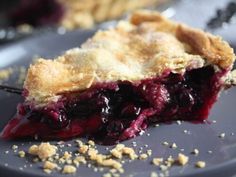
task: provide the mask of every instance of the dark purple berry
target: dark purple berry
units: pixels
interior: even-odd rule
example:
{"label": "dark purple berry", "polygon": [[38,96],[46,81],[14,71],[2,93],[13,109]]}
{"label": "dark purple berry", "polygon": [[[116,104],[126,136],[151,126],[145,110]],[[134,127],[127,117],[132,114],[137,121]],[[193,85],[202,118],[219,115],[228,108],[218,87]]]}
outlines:
{"label": "dark purple berry", "polygon": [[184,92],[180,93],[179,98],[179,106],[182,107],[191,107],[194,103],[194,99],[190,92],[188,90],[184,90],[182,91]]}
{"label": "dark purple berry", "polygon": [[51,128],[56,129],[61,129],[66,127],[69,123],[69,119],[67,117],[65,112],[63,111],[65,110],[54,111],[56,110],[47,110],[42,118],[42,121],[47,123]]}
{"label": "dark purple berry", "polygon": [[120,134],[121,134],[122,130],[123,132],[124,127],[122,122],[118,120],[114,121],[112,121],[108,123],[107,128],[107,134],[110,136],[116,136]]}
{"label": "dark purple berry", "polygon": [[132,104],[129,104],[125,106],[124,107],[121,112],[121,117],[124,118],[133,118],[139,115],[139,114],[141,110],[141,108],[137,107],[136,106]]}

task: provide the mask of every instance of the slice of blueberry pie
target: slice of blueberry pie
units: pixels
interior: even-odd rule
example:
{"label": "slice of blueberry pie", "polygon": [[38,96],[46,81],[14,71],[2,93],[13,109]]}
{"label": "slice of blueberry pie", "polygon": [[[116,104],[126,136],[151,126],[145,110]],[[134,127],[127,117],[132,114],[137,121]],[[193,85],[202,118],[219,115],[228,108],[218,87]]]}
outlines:
{"label": "slice of blueberry pie", "polygon": [[49,139],[61,139],[79,136],[88,136],[103,143],[115,142],[134,137],[141,131],[145,129],[151,124],[161,122],[167,122],[175,120],[202,121],[207,118],[209,111],[216,100],[221,90],[225,88],[227,78],[230,73],[235,57],[233,50],[227,43],[220,38],[196,29],[168,20],[156,12],[144,11],[138,11],[132,14],[129,21],[121,21],[115,28],[104,31],[99,31],[79,48],[71,49],[61,56],[53,60],[40,59],[30,66],[24,85],[24,91],[25,103],[19,104],[17,115],[7,124],[2,133],[3,138],[15,138],[33,136]]}

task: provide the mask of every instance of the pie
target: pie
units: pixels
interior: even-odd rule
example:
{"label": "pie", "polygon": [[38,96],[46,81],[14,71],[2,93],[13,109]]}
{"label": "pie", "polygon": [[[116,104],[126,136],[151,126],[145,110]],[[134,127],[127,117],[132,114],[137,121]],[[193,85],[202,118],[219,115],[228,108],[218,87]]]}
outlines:
{"label": "pie", "polygon": [[182,120],[200,122],[206,119],[212,106],[216,101],[221,90],[225,88],[227,79],[230,75],[235,57],[233,49],[221,38],[167,19],[156,12],[140,10],[133,13],[128,21],[121,21],[112,29],[97,32],[92,38],[87,40],[80,48],[71,49],[55,59],[40,59],[29,67],[24,84],[24,93],[25,101],[19,105],[17,115],[5,127],[1,136],[7,139],[34,136],[45,139],[64,139],[79,136],[85,136],[103,143],[113,143],[134,137],[154,123]]}

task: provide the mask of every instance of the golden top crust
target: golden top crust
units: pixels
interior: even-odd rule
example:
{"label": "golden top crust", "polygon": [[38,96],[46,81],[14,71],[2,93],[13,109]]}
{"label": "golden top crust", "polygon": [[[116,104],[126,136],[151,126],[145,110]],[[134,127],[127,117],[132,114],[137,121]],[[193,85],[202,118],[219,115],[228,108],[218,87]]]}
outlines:
{"label": "golden top crust", "polygon": [[72,49],[68,51],[63,55],[53,60],[40,59],[34,64],[30,66],[24,85],[24,87],[28,92],[27,101],[33,101],[39,106],[58,99],[61,93],[72,91],[83,90],[98,82],[106,82],[120,80],[128,80],[132,82],[142,79],[158,76],[168,69],[180,73],[184,72],[186,68],[198,68],[208,64],[212,64],[224,69],[231,68],[235,58],[233,50],[229,45],[220,38],[204,32],[200,30],[191,28],[187,26],[173,22],[165,18],[158,13],[147,11],[137,11],[131,16],[129,21],[121,21],[115,28],[104,31],[99,31],[79,48]]}

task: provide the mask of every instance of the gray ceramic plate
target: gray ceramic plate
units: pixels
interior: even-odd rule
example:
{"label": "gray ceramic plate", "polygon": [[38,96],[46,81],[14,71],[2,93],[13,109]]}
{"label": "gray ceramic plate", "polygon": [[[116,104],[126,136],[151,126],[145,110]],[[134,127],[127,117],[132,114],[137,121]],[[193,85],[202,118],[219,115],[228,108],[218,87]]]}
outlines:
{"label": "gray ceramic plate", "polygon": [[[211,121],[216,120],[216,123],[196,124],[185,122],[180,125],[176,123],[168,124],[163,124],[158,127],[150,127],[145,134],[128,141],[123,142],[130,147],[135,140],[138,146],[133,148],[139,150],[141,146],[144,152],[148,149],[153,149],[153,155],[145,161],[135,161],[124,165],[125,172],[122,176],[144,177],[149,176],[152,171],[160,172],[159,168],[150,164],[152,157],[167,157],[170,155],[176,157],[179,152],[184,153],[190,157],[190,161],[188,165],[183,167],[175,166],[170,170],[170,176],[205,176],[209,177],[232,176],[236,173],[236,134],[236,121],[235,116],[236,112],[235,108],[236,102],[236,88],[233,88],[228,91],[223,93],[211,112],[209,119]],[[67,49],[78,46],[94,33],[94,31],[76,31],[61,35],[50,33],[24,40],[0,49],[0,68],[12,66],[27,66],[31,61],[33,56],[37,55],[44,57],[53,57],[60,54]],[[23,159],[18,157],[10,147],[14,144],[18,145],[20,150],[26,150],[33,143],[38,143],[40,142],[16,141],[8,141],[0,140],[0,177],[20,176],[29,177],[35,177],[48,176],[41,171],[42,164],[35,164],[31,166],[31,159]],[[15,113],[17,103],[21,101],[20,97],[16,95],[9,95],[0,91],[0,131],[7,122]],[[76,175],[81,177],[94,176],[102,176],[102,173],[93,171],[93,169],[85,166],[80,166]],[[184,21],[188,23],[191,21],[183,15],[183,10],[179,10],[185,6],[189,7],[194,5],[186,3],[176,8],[178,13],[173,18]],[[206,162],[206,168],[202,169],[198,169],[194,167],[194,163],[200,159]],[[161,144],[164,141],[177,144],[178,148],[174,150]],[[221,34],[233,44],[233,39],[229,38],[230,34],[224,31],[218,31],[217,33]],[[195,148],[199,149],[200,153],[198,156],[191,155],[191,151]],[[8,83],[14,86],[17,76],[14,76]],[[71,150],[75,150],[74,141],[65,142],[74,145],[71,147],[65,147]],[[203,20],[208,18],[204,16],[201,23],[196,23],[195,26],[203,26]],[[105,151],[106,146],[98,146],[99,151]],[[222,132],[226,135],[224,139],[218,137]],[[49,176],[64,176],[59,173],[54,173]],[[197,14],[191,18],[196,19]],[[197,13],[201,13],[200,8]],[[183,133],[185,129],[188,133]],[[203,7],[202,11],[205,11]]]}

